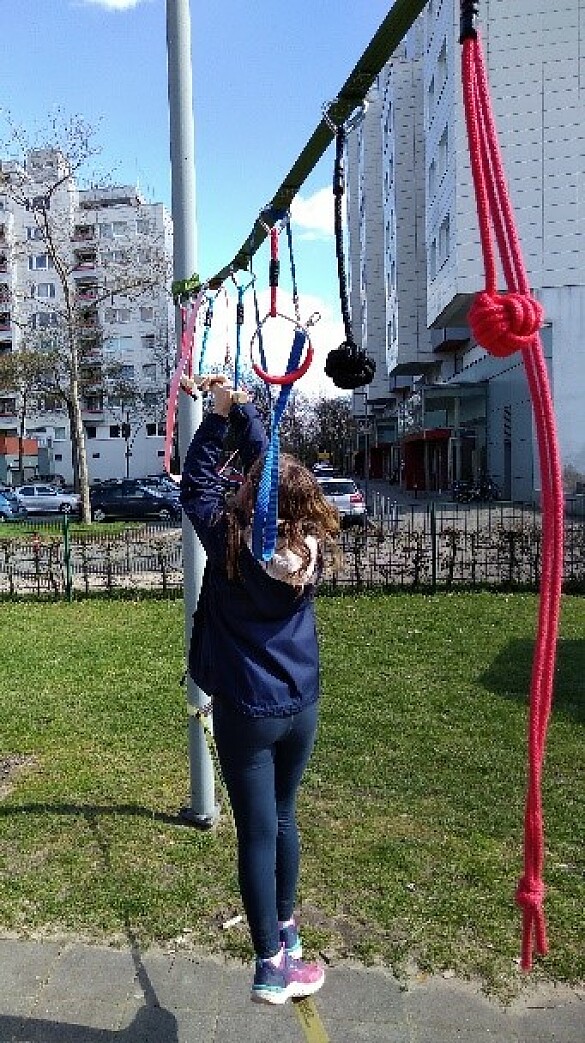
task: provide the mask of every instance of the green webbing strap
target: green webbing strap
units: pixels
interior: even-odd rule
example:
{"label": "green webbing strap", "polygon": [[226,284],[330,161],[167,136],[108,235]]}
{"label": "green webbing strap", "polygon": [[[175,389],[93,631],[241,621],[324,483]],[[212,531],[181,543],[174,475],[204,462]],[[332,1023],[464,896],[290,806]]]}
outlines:
{"label": "green webbing strap", "polygon": [[177,304],[182,300],[195,296],[199,293],[202,285],[201,280],[196,272],[191,277],[181,280],[176,280],[172,282],[171,291],[174,303]]}

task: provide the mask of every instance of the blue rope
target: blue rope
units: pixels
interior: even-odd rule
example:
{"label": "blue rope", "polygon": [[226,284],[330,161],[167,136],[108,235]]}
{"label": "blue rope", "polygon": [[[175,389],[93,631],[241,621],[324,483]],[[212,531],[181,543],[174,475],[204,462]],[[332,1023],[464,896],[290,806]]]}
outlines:
{"label": "blue rope", "polygon": [[[254,513],[252,539],[252,552],[258,560],[269,561],[273,556],[276,545],[278,522],[278,485],[280,448],[279,429],[293,385],[292,383],[282,386],[276,403],[272,420],[269,443],[260,478]],[[288,373],[298,368],[302,355],[307,333],[302,329],[296,329],[286,372]]]}

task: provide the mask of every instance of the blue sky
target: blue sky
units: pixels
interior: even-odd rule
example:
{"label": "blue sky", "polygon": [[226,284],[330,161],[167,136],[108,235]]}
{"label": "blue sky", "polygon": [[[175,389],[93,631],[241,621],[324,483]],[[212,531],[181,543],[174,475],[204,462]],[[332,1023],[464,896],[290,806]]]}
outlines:
{"label": "blue sky", "polygon": [[[221,3],[191,1],[197,195],[198,266],[201,276],[209,276],[229,262],[252,228],[256,216],[278,187],[320,120],[322,105],[335,96],[390,8],[390,0],[245,0],[225,0]],[[96,128],[102,151],[99,163],[121,183],[138,183],[148,200],[170,203],[165,0],[5,0],[2,109],[8,110],[15,121],[30,129],[44,127],[56,107],[83,117]],[[331,147],[301,192],[307,227],[297,229],[295,239],[300,293],[309,295],[311,308],[321,301],[324,321],[335,348],[342,338],[337,299],[334,246],[329,230],[333,205],[329,195],[333,158]],[[0,111],[0,141],[7,140]],[[259,281],[264,258],[258,254]]]}

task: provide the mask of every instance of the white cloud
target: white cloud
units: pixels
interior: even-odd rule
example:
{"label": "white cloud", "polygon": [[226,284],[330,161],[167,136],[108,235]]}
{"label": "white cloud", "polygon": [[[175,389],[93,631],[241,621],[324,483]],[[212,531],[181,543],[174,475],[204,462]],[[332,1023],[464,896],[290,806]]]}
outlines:
{"label": "white cloud", "polygon": [[[346,393],[339,390],[324,372],[326,358],[330,350],[337,348],[344,339],[344,330],[341,318],[333,315],[330,304],[318,297],[303,294],[300,299],[301,322],[306,323],[312,315],[318,313],[321,317],[308,330],[314,353],[313,360],[307,372],[295,385],[302,394],[312,397],[321,396],[332,398]],[[233,361],[236,345],[235,299],[230,292],[227,308],[224,295],[220,294],[215,304],[213,324],[207,342],[204,369],[223,366],[227,343]],[[262,340],[268,371],[271,375],[285,373],[294,337],[294,323],[284,318],[268,318],[262,327]],[[256,327],[252,291],[245,295],[245,319],[241,334],[241,359],[243,367],[250,367],[250,348]],[[278,311],[294,320],[294,309],[291,294],[279,289]],[[258,295],[260,320],[269,313],[270,290],[263,290]],[[254,361],[261,362],[257,335],[252,346]],[[202,343],[198,333],[197,352]],[[203,318],[203,308],[199,317]]]}
{"label": "white cloud", "polygon": [[147,0],[81,0],[86,5],[91,5],[100,6],[108,10],[115,10],[122,11],[131,9],[136,7],[140,4],[149,1]]}
{"label": "white cloud", "polygon": [[334,233],[334,200],[332,188],[322,188],[305,198],[299,194],[293,201],[291,207],[291,217],[294,224],[303,231],[299,238],[306,239],[320,239],[332,237]]}

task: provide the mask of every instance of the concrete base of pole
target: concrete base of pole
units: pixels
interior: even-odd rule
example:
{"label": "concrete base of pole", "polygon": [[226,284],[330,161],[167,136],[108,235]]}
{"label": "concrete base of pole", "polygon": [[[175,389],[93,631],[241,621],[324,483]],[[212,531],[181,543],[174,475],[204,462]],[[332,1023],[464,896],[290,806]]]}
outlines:
{"label": "concrete base of pole", "polygon": [[221,806],[217,804],[212,815],[197,814],[191,807],[187,806],[181,807],[178,814],[180,819],[184,824],[192,826],[201,830],[208,830],[212,829],[218,824],[221,811]]}

